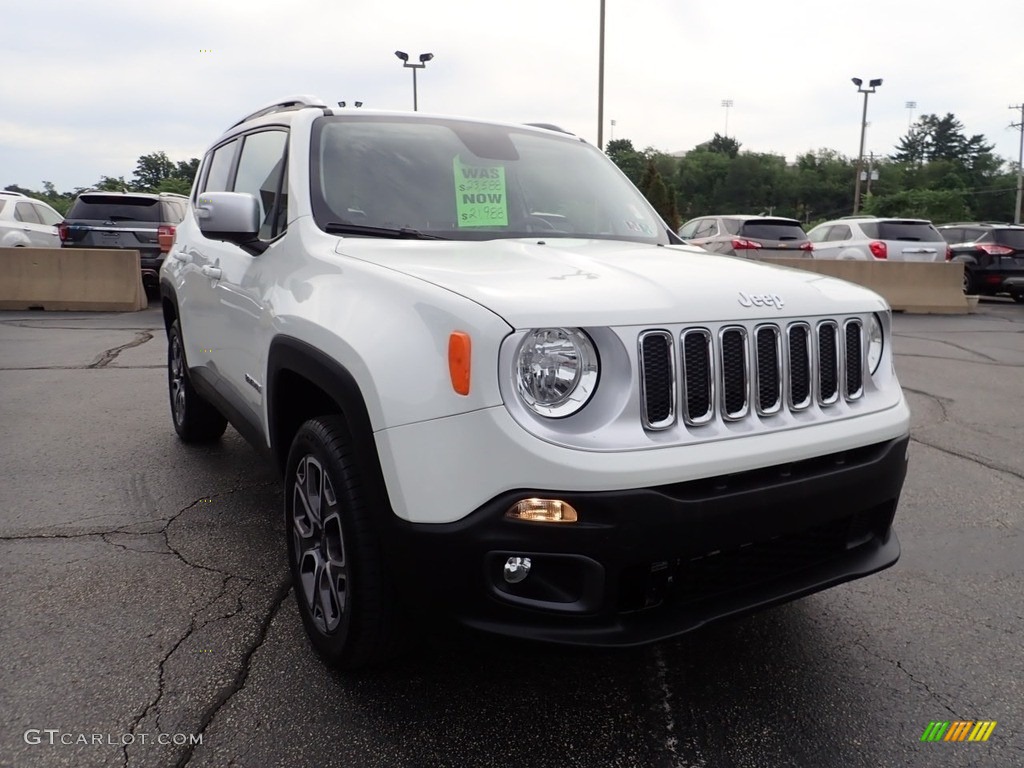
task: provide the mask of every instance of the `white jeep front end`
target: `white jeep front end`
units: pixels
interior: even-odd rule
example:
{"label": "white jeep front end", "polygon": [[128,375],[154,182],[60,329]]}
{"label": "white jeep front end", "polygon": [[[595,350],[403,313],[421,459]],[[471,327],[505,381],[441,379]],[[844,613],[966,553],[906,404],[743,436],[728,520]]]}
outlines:
{"label": "white jeep front end", "polygon": [[[866,289],[820,276],[673,247],[654,249],[605,242],[563,240],[462,245],[411,261],[385,247],[346,242],[338,250],[421,279],[491,309],[514,329],[501,340],[496,359],[473,360],[473,369],[494,378],[469,384],[500,392],[500,404],[378,430],[375,439],[393,513],[396,572],[416,593],[416,605],[443,605],[442,613],[484,630],[569,643],[630,644],[670,636],[713,619],[805,594],[888,567],[900,553],[891,525],[906,467],[909,412],[892,367],[890,313],[883,300]],[[516,274],[480,270],[515,251]],[[471,339],[473,350],[493,351],[494,339]]]}
{"label": "white jeep front end", "polygon": [[534,127],[437,116],[328,108],[323,101],[301,96],[258,110],[231,127],[204,156],[186,218],[160,277],[168,345],[168,384],[175,431],[186,443],[218,440],[229,422],[276,465],[284,479],[284,530],[298,607],[311,643],[328,663],[345,669],[383,662],[410,638],[410,615],[523,638],[589,645],[631,645],[676,635],[717,619],[793,599],[889,567],[900,555],[892,524],[906,471],[909,412],[893,368],[889,307],[871,291],[835,279],[687,248],[603,153],[566,133]]}

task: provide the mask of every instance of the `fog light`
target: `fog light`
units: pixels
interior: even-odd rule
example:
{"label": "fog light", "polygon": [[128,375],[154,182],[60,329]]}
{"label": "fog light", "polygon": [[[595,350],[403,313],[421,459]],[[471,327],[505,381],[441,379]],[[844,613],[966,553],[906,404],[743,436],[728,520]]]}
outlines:
{"label": "fog light", "polygon": [[530,498],[519,501],[506,512],[506,517],[511,519],[528,521],[558,523],[572,523],[577,522],[577,511],[565,501],[550,499]]}
{"label": "fog light", "polygon": [[514,584],[522,582],[528,576],[532,566],[531,559],[527,557],[509,557],[504,566],[504,578],[507,583]]}

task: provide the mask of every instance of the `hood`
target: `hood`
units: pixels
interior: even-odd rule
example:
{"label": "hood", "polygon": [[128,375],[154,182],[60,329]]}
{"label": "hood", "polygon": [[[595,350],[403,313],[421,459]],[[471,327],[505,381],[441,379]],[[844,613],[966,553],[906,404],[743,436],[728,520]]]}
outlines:
{"label": "hood", "polygon": [[546,326],[611,326],[709,322],[763,318],[776,319],[884,310],[888,307],[882,297],[860,286],[810,272],[736,258],[720,256],[684,246],[659,246],[615,241],[578,239],[463,241],[384,240],[352,237],[339,239],[335,252],[407,274],[457,293],[492,310],[515,328]]}

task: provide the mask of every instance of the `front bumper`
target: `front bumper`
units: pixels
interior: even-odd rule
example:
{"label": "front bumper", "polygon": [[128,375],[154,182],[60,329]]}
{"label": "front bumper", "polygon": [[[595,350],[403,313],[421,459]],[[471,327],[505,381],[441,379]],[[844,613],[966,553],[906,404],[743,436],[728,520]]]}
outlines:
{"label": "front bumper", "polygon": [[[459,521],[437,524],[412,523],[393,517],[385,545],[390,569],[406,599],[425,617],[448,617],[465,626],[493,633],[558,643],[605,646],[641,644],[681,634],[718,619],[781,603],[884,569],[897,561],[900,549],[891,525],[906,472],[908,437],[904,436],[859,448],[757,470],[654,487],[610,491],[558,493],[548,489],[523,489],[502,493]],[[577,508],[581,520],[574,524],[529,523],[505,519],[504,512],[516,501],[534,496],[561,498]],[[525,581],[509,585],[502,575],[506,559],[529,556],[533,566]]]}

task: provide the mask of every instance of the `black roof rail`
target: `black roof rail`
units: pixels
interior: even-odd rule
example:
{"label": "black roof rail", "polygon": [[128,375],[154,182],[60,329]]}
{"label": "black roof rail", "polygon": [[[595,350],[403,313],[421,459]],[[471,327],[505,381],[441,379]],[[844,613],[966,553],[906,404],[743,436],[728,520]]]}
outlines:
{"label": "black roof rail", "polygon": [[230,126],[229,130],[253,119],[278,112],[289,111],[307,107],[328,108],[325,102],[319,97],[308,95],[299,95],[273,102],[247,115]]}

